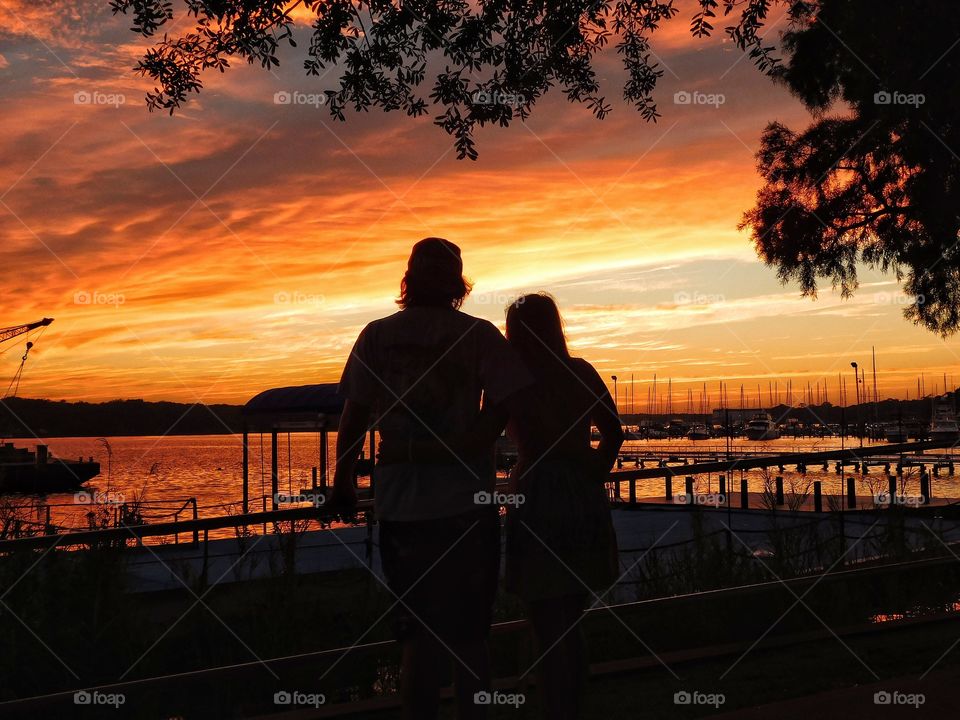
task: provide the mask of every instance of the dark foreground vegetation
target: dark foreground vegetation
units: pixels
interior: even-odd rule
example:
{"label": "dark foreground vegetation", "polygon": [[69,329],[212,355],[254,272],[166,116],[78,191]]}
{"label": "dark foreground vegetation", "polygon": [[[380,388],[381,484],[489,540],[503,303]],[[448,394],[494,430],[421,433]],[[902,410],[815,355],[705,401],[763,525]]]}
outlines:
{"label": "dark foreground vegetation", "polygon": [[[45,551],[17,552],[0,557],[0,585],[4,593],[0,622],[0,701],[241,664],[231,670],[122,688],[125,703],[109,717],[255,717],[285,710],[274,703],[275,693],[323,694],[326,708],[346,702],[373,710],[390,702],[399,678],[387,612],[394,600],[376,577],[364,569],[305,576],[291,573],[292,563],[278,562],[270,578],[210,587],[201,576],[188,576],[182,589],[157,593],[129,593],[122,570],[130,553],[122,547],[103,547],[79,552]],[[957,666],[960,654],[947,652],[960,627],[956,612],[960,564],[942,543],[919,554],[891,541],[876,560],[845,565],[833,546],[825,546],[815,566],[792,563],[802,539],[778,533],[772,553],[757,558],[737,550],[723,535],[699,535],[684,551],[649,555],[626,575],[629,582],[606,597],[582,622],[594,675],[588,690],[587,717],[694,717],[716,713],[713,707],[676,707],[672,694],[685,690],[724,694],[726,710],[909,674]],[[516,623],[495,628],[492,645],[495,677],[530,700],[520,708],[497,708],[492,717],[536,718],[536,690],[531,669],[539,655],[525,627]],[[22,716],[103,717],[104,709],[78,707],[70,701]],[[500,595],[496,607],[497,624],[522,618],[522,610],[510,596]],[[275,527],[284,537],[285,552],[296,553],[297,528]],[[290,656],[352,647],[300,661]],[[0,717],[19,716],[0,705]]]}

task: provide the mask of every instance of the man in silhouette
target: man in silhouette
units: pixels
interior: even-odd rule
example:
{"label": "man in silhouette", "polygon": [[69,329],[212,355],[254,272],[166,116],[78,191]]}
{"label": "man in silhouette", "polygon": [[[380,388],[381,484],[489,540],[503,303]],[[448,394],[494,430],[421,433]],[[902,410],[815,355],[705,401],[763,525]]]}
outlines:
{"label": "man in silhouette", "polygon": [[427,720],[437,717],[444,665],[453,664],[459,718],[484,718],[487,707],[475,701],[475,694],[489,690],[490,674],[487,641],[498,580],[500,530],[498,508],[489,501],[496,480],[492,448],[468,454],[450,449],[446,461],[414,462],[414,446],[425,441],[438,441],[474,429],[482,406],[505,423],[505,409],[532,379],[501,333],[489,322],[458,311],[472,286],[463,276],[460,248],[445,239],[427,238],[414,245],[401,286],[400,311],[368,324],[359,336],[343,371],[339,391],[346,400],[337,439],[337,462],[331,503],[348,510],[356,505],[354,485],[355,465],[368,427],[375,424],[385,445],[410,449],[400,461],[380,462],[374,470],[375,505],[383,570],[395,604],[394,626],[402,648],[401,692],[405,719]]}

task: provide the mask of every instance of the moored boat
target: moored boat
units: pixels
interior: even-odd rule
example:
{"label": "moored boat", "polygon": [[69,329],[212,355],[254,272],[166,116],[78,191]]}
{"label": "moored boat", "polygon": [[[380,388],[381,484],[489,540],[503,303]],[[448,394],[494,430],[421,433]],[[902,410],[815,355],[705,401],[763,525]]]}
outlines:
{"label": "moored boat", "polygon": [[884,433],[886,441],[890,443],[903,443],[908,442],[909,438],[907,428],[899,424],[897,425],[887,426]]}
{"label": "moored boat", "polygon": [[85,483],[100,473],[100,465],[91,458],[87,461],[66,461],[52,457],[46,445],[37,445],[36,451],[17,447],[10,443],[0,443],[0,492],[44,493],[63,492],[78,489]]}
{"label": "moored boat", "polygon": [[745,429],[745,435],[747,439],[755,441],[776,439],[780,437],[780,432],[771,417],[768,413],[761,413],[754,416],[748,423]]}
{"label": "moored boat", "polygon": [[928,434],[929,440],[940,440],[953,441],[960,440],[960,432],[953,400],[947,395],[934,399],[932,416]]}

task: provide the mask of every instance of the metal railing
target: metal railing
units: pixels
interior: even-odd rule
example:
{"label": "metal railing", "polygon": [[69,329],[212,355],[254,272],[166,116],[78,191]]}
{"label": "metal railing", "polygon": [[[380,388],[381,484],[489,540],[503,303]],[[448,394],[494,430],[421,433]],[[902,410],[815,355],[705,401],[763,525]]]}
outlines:
{"label": "metal railing", "polygon": [[[124,544],[131,539],[140,542],[147,537],[176,536],[181,533],[193,533],[196,542],[200,533],[204,534],[204,541],[208,540],[209,532],[214,530],[301,520],[330,520],[336,515],[324,507],[311,506],[234,515],[229,515],[141,525],[123,525],[113,528],[77,531],[51,535],[38,535],[0,541],[0,553],[56,547],[117,545]],[[363,516],[368,525],[371,521],[372,501],[360,501],[357,508],[358,516]]]}

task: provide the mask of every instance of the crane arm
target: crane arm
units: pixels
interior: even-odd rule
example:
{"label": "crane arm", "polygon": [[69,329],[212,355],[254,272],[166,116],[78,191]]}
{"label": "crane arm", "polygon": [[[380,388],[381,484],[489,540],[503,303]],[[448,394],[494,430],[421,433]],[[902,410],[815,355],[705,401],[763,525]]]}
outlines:
{"label": "crane arm", "polygon": [[48,326],[53,322],[53,318],[43,318],[42,320],[18,326],[0,329],[0,343],[30,331],[36,328]]}

